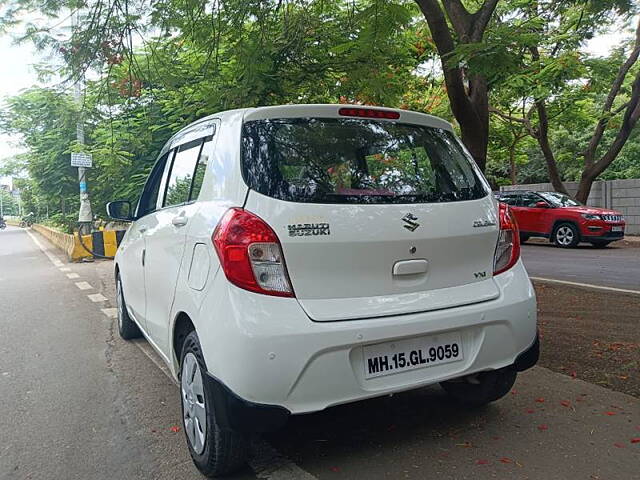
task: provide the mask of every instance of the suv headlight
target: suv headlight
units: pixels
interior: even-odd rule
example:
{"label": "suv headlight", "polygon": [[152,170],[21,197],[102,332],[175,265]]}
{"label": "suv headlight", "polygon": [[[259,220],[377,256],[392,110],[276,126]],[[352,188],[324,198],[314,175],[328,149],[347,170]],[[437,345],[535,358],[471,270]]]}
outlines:
{"label": "suv headlight", "polygon": [[602,219],[600,215],[594,214],[590,214],[584,213],[580,215],[587,220],[600,220]]}

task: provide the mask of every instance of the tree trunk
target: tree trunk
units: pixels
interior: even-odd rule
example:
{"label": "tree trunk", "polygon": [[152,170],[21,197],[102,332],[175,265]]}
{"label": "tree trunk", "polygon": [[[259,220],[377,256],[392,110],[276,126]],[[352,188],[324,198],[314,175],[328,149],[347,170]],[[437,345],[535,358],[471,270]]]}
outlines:
{"label": "tree trunk", "polygon": [[517,182],[517,175],[515,157],[515,152],[518,139],[514,135],[514,140],[511,144],[509,150],[509,156],[510,174],[511,184],[516,186]]}
{"label": "tree trunk", "polygon": [[[452,64],[450,60],[456,48],[456,40],[459,45],[481,42],[486,28],[495,10],[498,0],[485,0],[477,11],[471,15],[460,0],[442,0],[442,4],[437,0],[416,0],[427,22],[441,61],[452,112],[460,126],[463,141],[481,170],[485,170],[486,166],[489,132],[488,84],[484,76],[471,74],[467,77],[463,65]],[[445,11],[457,35],[457,40],[453,38],[445,15]],[[468,87],[464,84],[468,81]]]}

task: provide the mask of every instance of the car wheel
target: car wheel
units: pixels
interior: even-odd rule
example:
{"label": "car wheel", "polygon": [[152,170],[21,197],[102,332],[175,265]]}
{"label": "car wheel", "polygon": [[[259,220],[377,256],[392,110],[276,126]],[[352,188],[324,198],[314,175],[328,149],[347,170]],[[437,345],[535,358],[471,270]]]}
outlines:
{"label": "car wheel", "polygon": [[569,248],[574,247],[578,244],[580,240],[579,233],[577,229],[573,224],[569,223],[563,223],[557,226],[553,234],[553,239],[556,246],[563,248]]}
{"label": "car wheel", "polygon": [[530,239],[530,235],[520,234],[519,239],[520,237],[520,243],[523,243],[529,240]]}
{"label": "car wheel", "polygon": [[206,368],[196,332],[191,332],[184,340],[182,351],[180,382],[183,425],[190,454],[197,468],[207,477],[213,477],[229,474],[241,468],[245,463],[248,450],[248,442],[245,436],[238,432],[220,428],[214,407],[213,392],[209,387],[205,377]]}
{"label": "car wheel", "polygon": [[140,330],[136,323],[129,316],[126,306],[120,275],[118,273],[116,280],[117,313],[118,327],[118,331],[121,338],[128,340],[140,337],[142,335]]}
{"label": "car wheel", "polygon": [[513,369],[508,367],[498,370],[478,373],[479,374],[441,383],[442,388],[454,399],[460,403],[469,406],[482,406],[497,400],[503,397],[510,391],[514,384],[518,373]]}
{"label": "car wheel", "polygon": [[605,248],[612,242],[606,241],[594,241],[592,242],[591,242],[593,247],[596,248]]}

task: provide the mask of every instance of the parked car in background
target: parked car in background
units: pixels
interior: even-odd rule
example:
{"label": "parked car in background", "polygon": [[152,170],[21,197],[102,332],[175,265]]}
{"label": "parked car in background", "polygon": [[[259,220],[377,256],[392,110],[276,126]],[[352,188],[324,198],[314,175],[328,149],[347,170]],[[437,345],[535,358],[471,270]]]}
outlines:
{"label": "parked car in background", "polygon": [[563,248],[574,247],[581,242],[591,243],[594,247],[603,248],[613,241],[624,239],[625,222],[621,213],[617,211],[595,207],[585,206],[565,195],[555,192],[524,191],[503,191],[496,194],[498,200],[509,205],[516,218],[520,231],[521,242],[525,242],[531,237],[540,237],[547,238],[556,245]]}
{"label": "parked car in background", "polygon": [[249,434],[279,428],[290,415],[314,412],[337,405],[439,383],[455,400],[474,407],[494,401],[509,393],[518,372],[533,366],[539,357],[535,293],[521,260],[518,231],[509,207],[493,199],[487,182],[447,121],[432,116],[402,110],[334,105],[292,105],[228,111],[209,116],[179,131],[162,149],[135,209],[127,201],[111,202],[107,208],[113,219],[133,220],[115,256],[119,334],[127,340],[144,334],[180,382],[184,429],[190,454],[201,472],[209,476],[226,474],[240,467],[246,457]]}

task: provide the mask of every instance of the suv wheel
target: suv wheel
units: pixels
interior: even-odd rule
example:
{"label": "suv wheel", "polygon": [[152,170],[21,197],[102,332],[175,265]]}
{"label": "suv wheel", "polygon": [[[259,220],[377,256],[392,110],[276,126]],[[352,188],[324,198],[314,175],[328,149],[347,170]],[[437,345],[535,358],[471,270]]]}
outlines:
{"label": "suv wheel", "polygon": [[130,318],[126,307],[120,275],[118,273],[116,280],[116,285],[118,330],[120,337],[126,340],[137,338],[142,335],[140,330],[136,323]]}
{"label": "suv wheel", "polygon": [[503,397],[510,391],[514,384],[518,373],[512,368],[508,367],[499,370],[489,371],[466,377],[441,383],[442,388],[454,399],[460,403],[470,406],[482,406],[497,400]]}
{"label": "suv wheel", "polygon": [[577,229],[573,224],[569,223],[561,223],[555,228],[553,235],[553,240],[556,246],[563,248],[569,248],[574,247],[578,244],[580,240],[579,233]]}
{"label": "suv wheel", "polygon": [[214,395],[207,382],[205,376],[206,369],[198,338],[196,332],[191,332],[186,337],[183,344],[181,363],[181,399],[184,429],[190,454],[197,468],[207,477],[212,477],[229,474],[244,466],[248,450],[248,442],[244,435],[234,431],[220,428],[214,408]]}

